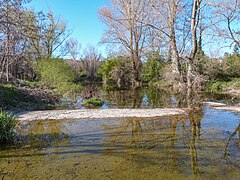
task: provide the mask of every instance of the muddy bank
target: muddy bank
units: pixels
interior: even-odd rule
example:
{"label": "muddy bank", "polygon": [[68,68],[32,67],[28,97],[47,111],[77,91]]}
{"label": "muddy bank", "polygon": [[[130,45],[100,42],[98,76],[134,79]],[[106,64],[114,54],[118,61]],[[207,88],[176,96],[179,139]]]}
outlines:
{"label": "muddy bank", "polygon": [[52,120],[71,119],[88,119],[105,118],[136,117],[159,117],[163,116],[180,115],[187,115],[186,110],[182,109],[172,108],[163,108],[161,109],[98,109],[76,110],[60,110],[40,111],[24,112],[16,115],[17,119],[18,120],[23,121],[44,120]]}

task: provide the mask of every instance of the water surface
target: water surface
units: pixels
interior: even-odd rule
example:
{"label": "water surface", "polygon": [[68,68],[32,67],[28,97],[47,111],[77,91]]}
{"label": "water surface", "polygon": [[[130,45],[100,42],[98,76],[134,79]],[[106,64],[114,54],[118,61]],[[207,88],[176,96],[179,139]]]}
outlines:
{"label": "water surface", "polygon": [[59,109],[83,109],[85,108],[82,104],[84,100],[93,97],[97,97],[101,98],[104,102],[103,106],[98,108],[108,109],[117,108],[167,108],[165,107],[173,108],[178,107],[176,108],[191,107],[196,107],[200,106],[203,101],[209,101],[220,102],[225,103],[230,105],[239,103],[239,98],[230,96],[231,95],[217,93],[205,92],[193,93],[189,96],[186,92],[175,92],[171,89],[163,89],[155,87],[145,87],[134,90],[107,90],[101,86],[93,85],[86,86],[81,94],[75,94],[74,96],[70,96],[62,99]]}
{"label": "water surface", "polygon": [[20,123],[21,129],[18,133],[21,138],[15,145],[1,146],[0,153],[0,177],[8,179],[117,179],[229,179],[240,179],[240,123],[239,114],[211,109],[207,106],[203,106],[194,111],[190,112],[188,117],[179,116],[155,118],[141,118],[111,119],[46,121],[24,122]]}

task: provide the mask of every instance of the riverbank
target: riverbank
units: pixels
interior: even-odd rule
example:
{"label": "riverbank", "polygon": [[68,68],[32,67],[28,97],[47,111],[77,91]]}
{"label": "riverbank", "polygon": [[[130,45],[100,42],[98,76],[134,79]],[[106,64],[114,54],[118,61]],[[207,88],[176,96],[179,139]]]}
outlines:
{"label": "riverbank", "polygon": [[210,84],[209,84],[208,88],[210,91],[223,93],[233,95],[231,96],[235,96],[239,97],[240,95],[240,78],[233,78],[233,79],[226,81],[217,81]]}
{"label": "riverbank", "polygon": [[21,83],[21,84],[16,85],[10,84],[0,84],[0,108],[1,108],[8,111],[15,112],[30,111],[37,110],[49,110],[54,108],[56,103],[57,101],[58,103],[58,97],[51,92],[38,87],[32,87],[26,84]]}
{"label": "riverbank", "polygon": [[188,98],[184,93],[182,94],[171,89],[164,89],[148,86],[134,90],[106,90],[100,85],[86,85],[81,91],[81,93],[70,93],[63,98],[59,94],[58,96],[54,95],[53,91],[41,89],[40,87],[27,85],[22,83],[18,85],[0,85],[0,107],[5,111],[11,112],[15,114],[23,112],[32,111],[51,110],[55,109],[62,110],[78,110],[87,106],[83,105],[85,101],[94,97],[101,99],[102,103],[101,109],[145,109],[168,108],[186,108],[190,107],[194,108],[201,106],[202,102],[208,101],[217,102],[222,102],[230,106],[238,106],[238,96],[232,95],[228,93],[222,93],[200,92]]}

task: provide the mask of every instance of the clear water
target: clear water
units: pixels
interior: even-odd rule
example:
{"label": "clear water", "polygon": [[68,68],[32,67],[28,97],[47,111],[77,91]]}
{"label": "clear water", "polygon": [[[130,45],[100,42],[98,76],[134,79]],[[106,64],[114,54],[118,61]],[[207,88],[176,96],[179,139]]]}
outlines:
{"label": "clear water", "polygon": [[240,130],[239,126],[240,122],[239,115],[229,112],[213,110],[205,106],[200,110],[190,113],[188,117],[183,117],[179,116],[144,119],[145,118],[111,119],[47,121],[23,122],[20,124],[21,128],[20,132],[21,140],[18,145],[1,147],[0,154],[0,177],[8,179],[120,179],[232,179],[240,179],[240,138],[239,134]]}
{"label": "clear water", "polygon": [[[190,111],[188,116],[177,116],[154,118],[130,118],[108,119],[98,119],[47,121],[20,122],[18,133],[19,140],[13,145],[0,145],[0,175],[1,179],[138,179],[234,179],[240,179],[240,114],[224,111],[215,110],[203,105],[199,102],[207,100],[211,100],[231,104],[238,103],[238,99],[234,99],[225,95],[205,95],[196,96],[190,100],[183,96],[151,89],[143,89],[137,91],[137,95],[130,94],[133,92],[101,92],[105,101],[105,105],[101,108],[117,108],[121,107],[142,108],[165,107],[185,107],[191,105],[195,109]],[[73,100],[65,101],[64,108],[82,108],[77,106],[77,97]]]}
{"label": "clear water", "polygon": [[86,107],[82,106],[84,100],[82,97],[86,96],[87,98],[92,97],[90,92],[94,91],[93,96],[101,98],[104,102],[103,106],[98,108],[104,108],[102,109],[111,108],[154,108],[177,107],[187,107],[192,106],[190,107],[198,106],[204,101],[210,101],[221,102],[229,104],[234,104],[239,103],[239,98],[233,97],[227,94],[207,93],[192,93],[191,96],[188,96],[187,93],[174,92],[170,89],[162,89],[154,87],[147,87],[135,90],[123,90],[119,91],[109,90],[105,90],[102,86],[90,85],[85,87],[82,94],[76,94],[67,98],[63,98],[59,106],[60,109],[83,109]]}

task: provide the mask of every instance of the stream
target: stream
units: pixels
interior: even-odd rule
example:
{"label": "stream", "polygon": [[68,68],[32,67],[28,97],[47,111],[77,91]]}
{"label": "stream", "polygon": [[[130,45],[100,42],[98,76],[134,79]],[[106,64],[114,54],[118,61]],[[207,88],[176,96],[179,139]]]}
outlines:
{"label": "stream", "polygon": [[[98,87],[95,95],[103,98],[104,104],[101,108],[151,108],[174,107],[193,107],[187,116],[172,116],[148,118],[117,118],[97,119],[65,120],[25,121],[19,122],[19,127],[17,131],[19,138],[15,144],[0,146],[0,178],[5,179],[107,179],[231,179],[240,179],[240,114],[221,110],[215,110],[200,102],[207,101],[221,102],[232,105],[239,104],[238,99],[225,94],[204,93],[194,96],[191,100],[180,94],[165,90],[148,88],[131,91],[106,91]],[[83,100],[78,95],[62,99],[59,109],[85,109],[81,104]]]}

